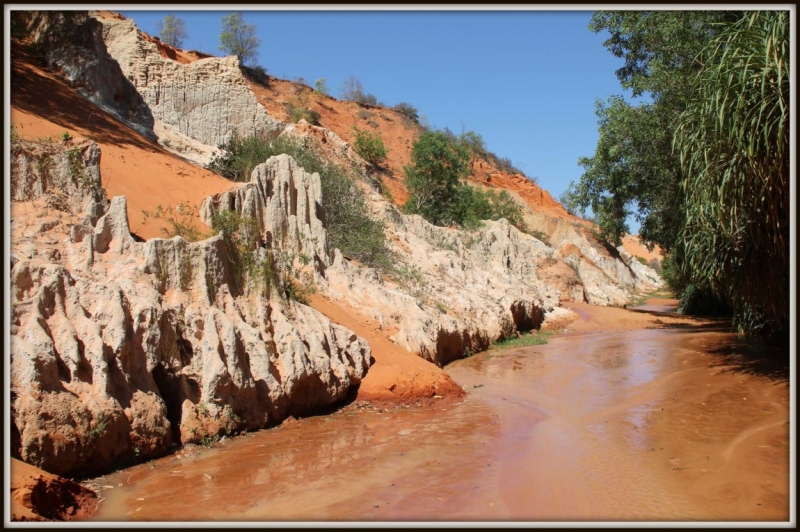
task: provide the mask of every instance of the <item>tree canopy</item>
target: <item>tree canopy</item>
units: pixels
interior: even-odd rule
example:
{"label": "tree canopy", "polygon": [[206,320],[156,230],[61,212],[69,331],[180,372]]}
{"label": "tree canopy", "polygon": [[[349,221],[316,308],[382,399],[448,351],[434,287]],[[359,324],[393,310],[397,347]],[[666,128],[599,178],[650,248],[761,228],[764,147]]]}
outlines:
{"label": "tree canopy", "polygon": [[166,44],[175,48],[182,48],[184,40],[188,38],[188,33],[185,21],[171,14],[156,23],[156,28],[159,34],[159,39]]}
{"label": "tree canopy", "polygon": [[220,44],[219,49],[228,54],[235,55],[243,65],[249,65],[253,63],[258,56],[258,48],[262,41],[257,37],[255,24],[246,23],[241,14],[237,12],[223,17],[221,22],[222,28],[220,36]]}
{"label": "tree canopy", "polygon": [[[730,307],[741,330],[751,331],[785,329],[788,323],[788,89],[788,13],[776,11],[748,12],[705,11],[595,12],[589,27],[593,32],[607,30],[611,35],[603,44],[626,64],[616,72],[622,86],[646,101],[634,104],[617,95],[597,104],[599,139],[594,156],[579,158],[585,174],[570,189],[573,206],[594,211],[601,235],[616,245],[629,230],[625,218],[634,213],[641,224],[640,236],[648,247],[658,244],[667,254],[667,277],[676,291],[696,299],[701,291],[717,298],[721,306]],[[770,289],[756,289],[753,276],[769,279]]]}

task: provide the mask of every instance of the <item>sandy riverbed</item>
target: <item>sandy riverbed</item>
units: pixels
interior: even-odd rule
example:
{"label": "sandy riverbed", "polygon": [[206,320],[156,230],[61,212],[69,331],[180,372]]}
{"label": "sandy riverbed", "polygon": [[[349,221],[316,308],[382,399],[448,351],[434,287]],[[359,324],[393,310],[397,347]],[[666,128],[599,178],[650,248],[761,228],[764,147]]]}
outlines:
{"label": "sandy riverbed", "polygon": [[104,499],[96,520],[642,520],[789,520],[789,399],[787,355],[784,349],[740,339],[726,331],[725,323],[573,304],[583,318],[546,345],[482,353],[449,365],[445,371],[469,393],[461,403],[423,407],[345,408],[332,415],[307,418],[203,448],[196,448],[91,481]]}

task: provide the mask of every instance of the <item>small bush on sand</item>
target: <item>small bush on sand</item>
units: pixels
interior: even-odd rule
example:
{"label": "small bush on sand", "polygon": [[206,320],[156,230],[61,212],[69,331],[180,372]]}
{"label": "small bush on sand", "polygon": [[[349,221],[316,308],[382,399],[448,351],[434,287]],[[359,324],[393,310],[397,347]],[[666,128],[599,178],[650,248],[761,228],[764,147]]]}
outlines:
{"label": "small bush on sand", "polygon": [[378,166],[384,161],[388,152],[384,145],[383,140],[379,133],[374,133],[359,129],[356,125],[353,127],[356,137],[353,146],[358,155],[371,164]]}
{"label": "small bush on sand", "polygon": [[419,116],[418,111],[415,107],[410,104],[405,102],[401,102],[394,106],[394,109],[400,112],[408,118],[414,122],[418,124],[420,120]]}
{"label": "small bush on sand", "polygon": [[187,201],[184,201],[176,207],[169,206],[165,209],[159,204],[154,212],[142,210],[143,218],[142,224],[145,225],[149,219],[162,220],[167,223],[167,227],[162,227],[161,232],[168,238],[179,236],[190,242],[194,242],[200,239],[201,233],[197,223],[198,210]]}

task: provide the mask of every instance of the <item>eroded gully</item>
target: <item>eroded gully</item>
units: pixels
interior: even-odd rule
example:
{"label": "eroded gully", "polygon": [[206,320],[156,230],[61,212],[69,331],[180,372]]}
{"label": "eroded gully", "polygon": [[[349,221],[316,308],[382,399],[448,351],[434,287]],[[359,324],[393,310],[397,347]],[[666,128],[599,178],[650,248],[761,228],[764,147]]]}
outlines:
{"label": "eroded gully", "polygon": [[732,335],[706,328],[686,328],[596,332],[553,337],[548,345],[482,353],[447,366],[448,373],[470,393],[460,405],[374,410],[348,409],[223,441],[210,448],[189,449],[91,481],[104,499],[96,520],[681,520],[787,520],[789,516],[789,394],[785,368],[770,361],[769,348],[744,343]]}

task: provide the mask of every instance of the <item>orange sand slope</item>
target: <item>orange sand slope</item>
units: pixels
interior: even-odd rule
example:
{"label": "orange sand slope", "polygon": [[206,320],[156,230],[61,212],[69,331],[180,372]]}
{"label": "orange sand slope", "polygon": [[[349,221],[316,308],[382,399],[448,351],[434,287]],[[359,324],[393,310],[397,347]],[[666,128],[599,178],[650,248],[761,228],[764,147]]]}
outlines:
{"label": "orange sand slope", "polygon": [[70,480],[46,472],[15,458],[11,458],[10,467],[10,504],[12,521],[46,521],[50,520],[67,521],[84,519],[90,517],[94,514],[99,503],[97,496],[94,492]]}
{"label": "orange sand slope", "polygon": [[[376,171],[385,190],[389,192],[395,204],[403,205],[408,198],[408,192],[403,181],[404,174],[403,167],[411,163],[411,151],[415,140],[424,130],[421,126],[394,109],[341,100],[315,92],[311,87],[303,83],[266,76],[266,84],[249,79],[249,86],[269,115],[278,120],[291,123],[290,110],[292,106],[305,107],[320,114],[319,125],[332,131],[351,145],[355,139],[354,126],[367,131],[380,134],[388,151],[386,159]],[[568,214],[561,204],[547,192],[521,174],[512,174],[500,171],[491,163],[481,160],[474,160],[469,180],[475,184],[507,190],[513,193],[536,212],[543,213],[555,218],[585,224],[589,223],[578,217]],[[182,63],[188,63],[210,56],[196,51],[186,51],[169,46],[143,32],[146,38],[157,43],[161,56]],[[125,19],[123,15],[108,11],[97,11],[97,15],[106,18]]]}
{"label": "orange sand slope", "polygon": [[[238,186],[207,170],[198,167],[170,153],[157,144],[143,137],[77,94],[56,76],[41,69],[20,57],[12,59],[11,88],[11,121],[20,137],[28,139],[50,137],[58,140],[65,130],[78,140],[82,137],[94,140],[101,148],[101,179],[109,198],[122,195],[126,196],[131,231],[142,238],[163,237],[158,221],[149,221],[143,226],[142,210],[154,211],[158,205],[174,207],[185,200],[197,208],[205,197]],[[197,227],[210,231],[196,218]]]}
{"label": "orange sand slope", "polygon": [[656,257],[659,261],[664,257],[659,246],[654,247],[653,251],[649,251],[640,241],[638,235],[626,235],[623,239],[623,246],[631,255],[642,257],[649,261]]}
{"label": "orange sand slope", "polygon": [[407,404],[416,402],[449,401],[462,398],[467,394],[442,369],[395,344],[389,338],[395,331],[382,329],[380,325],[341,304],[315,294],[312,298],[311,306],[324,314],[334,322],[350,329],[369,342],[374,361],[358,390],[357,400],[365,400],[375,404]]}

